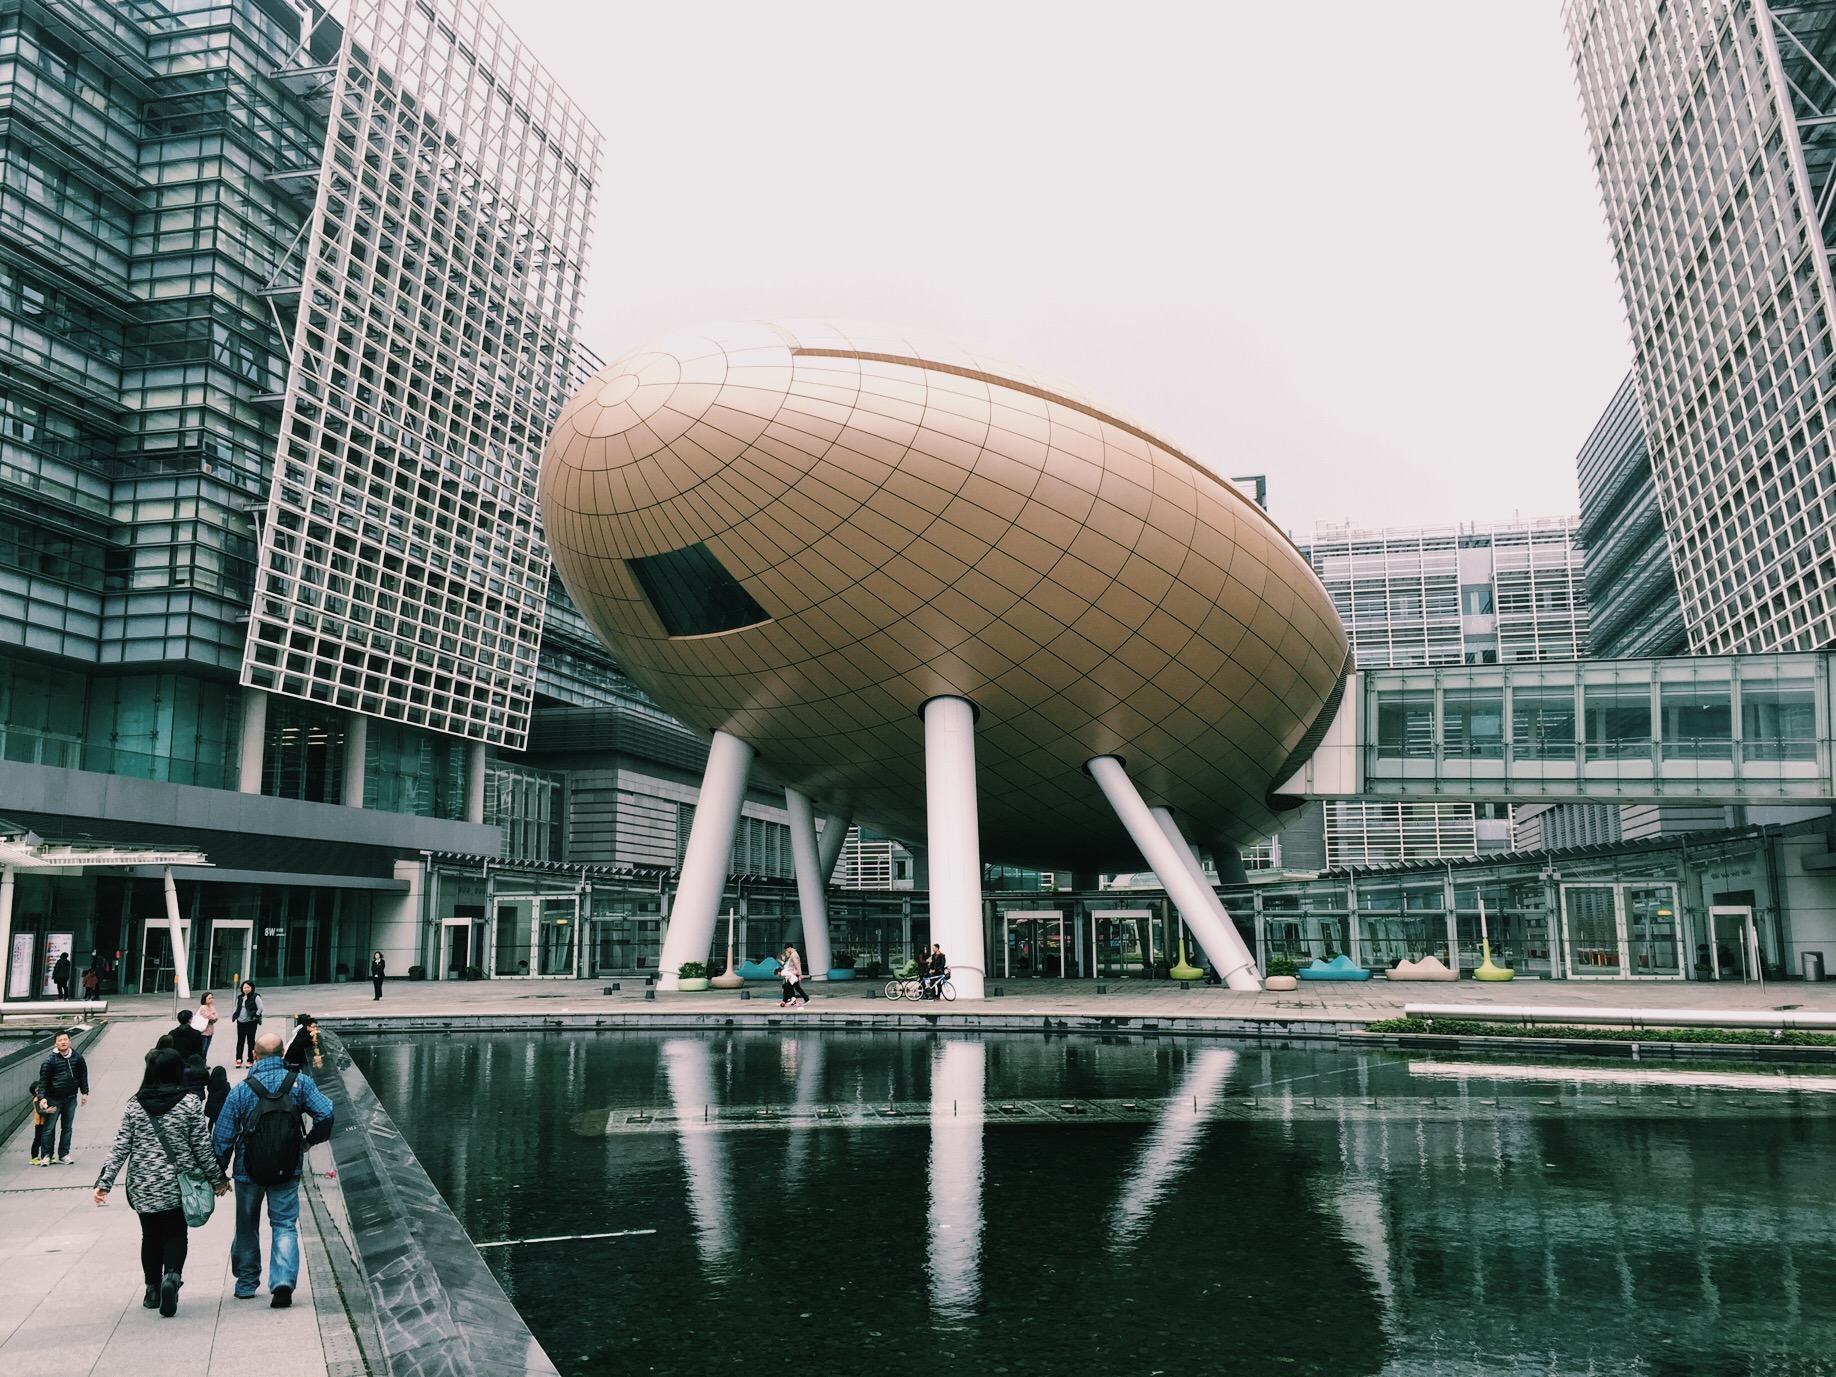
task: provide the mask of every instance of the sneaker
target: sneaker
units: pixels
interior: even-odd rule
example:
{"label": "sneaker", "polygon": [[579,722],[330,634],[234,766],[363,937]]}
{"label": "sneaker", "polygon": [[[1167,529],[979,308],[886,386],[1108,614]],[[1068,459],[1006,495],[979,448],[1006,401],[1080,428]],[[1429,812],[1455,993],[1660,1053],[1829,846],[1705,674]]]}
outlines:
{"label": "sneaker", "polygon": [[42,1164],[42,1160],[41,1156],[35,1154],[30,1158],[31,1165],[37,1166]]}
{"label": "sneaker", "polygon": [[180,1273],[168,1271],[164,1273],[159,1290],[158,1307],[162,1317],[171,1317],[176,1314],[178,1292],[183,1283]]}
{"label": "sneaker", "polygon": [[233,1292],[233,1297],[238,1300],[253,1299],[257,1297],[257,1292],[253,1290],[246,1291],[238,1289]]}
{"label": "sneaker", "polygon": [[146,1285],[143,1301],[143,1308],[154,1309],[158,1308],[161,1302],[160,1289],[158,1285],[150,1283]]}
{"label": "sneaker", "polygon": [[53,1165],[54,1159],[50,1157],[44,1157],[40,1159],[35,1159],[38,1165],[46,1167]]}
{"label": "sneaker", "polygon": [[68,1165],[72,1164],[73,1159],[67,1154],[56,1159],[56,1164],[61,1165]]}
{"label": "sneaker", "polygon": [[275,1309],[290,1308],[294,1288],[290,1286],[279,1286],[272,1289],[270,1307]]}

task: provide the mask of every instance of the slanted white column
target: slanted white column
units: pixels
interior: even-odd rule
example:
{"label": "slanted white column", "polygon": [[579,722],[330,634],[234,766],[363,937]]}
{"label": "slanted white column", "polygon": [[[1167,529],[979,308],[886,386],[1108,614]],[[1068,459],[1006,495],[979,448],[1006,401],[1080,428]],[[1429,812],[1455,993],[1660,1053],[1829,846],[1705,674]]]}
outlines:
{"label": "slanted white column", "polygon": [[932,1313],[940,1327],[954,1329],[974,1322],[979,1306],[983,1202],[986,1045],[979,1040],[948,1040],[934,1050],[931,1071],[929,1186],[927,1271],[930,1284]]}
{"label": "slanted white column", "polygon": [[658,989],[677,989],[677,971],[684,962],[705,962],[710,950],[753,755],[752,747],[726,732],[714,732],[679,881],[659,962]]}
{"label": "slanted white column", "polygon": [[1211,886],[1204,879],[1196,861],[1168,814],[1172,838],[1146,805],[1118,759],[1104,755],[1088,761],[1085,768],[1097,782],[1140,851],[1173,900],[1198,942],[1231,989],[1247,991],[1261,990],[1261,983],[1252,957]]}
{"label": "slanted white column", "polygon": [[163,868],[164,899],[174,963],[175,993],[178,1000],[188,1003],[192,997],[189,979],[189,959],[171,866]]}
{"label": "slanted white column", "polygon": [[242,689],[242,715],[238,767],[238,791],[255,795],[261,793],[268,692],[245,685]]}
{"label": "slanted white column", "polygon": [[817,867],[821,881],[826,887],[830,882],[853,821],[849,816],[839,813],[824,814],[818,845]]}
{"label": "slanted white column", "polygon": [[0,1001],[6,997],[9,964],[11,956],[11,932],[13,908],[15,895],[15,871],[13,866],[8,865],[0,869]]}
{"label": "slanted white column", "polygon": [[826,913],[826,878],[821,872],[813,806],[809,798],[797,790],[786,787],[785,794],[802,921],[804,955],[808,979],[824,981],[833,961]]}
{"label": "slanted white column", "polygon": [[974,740],[975,709],[968,701],[953,696],[929,699],[921,709],[926,734],[927,844],[930,866],[930,917],[932,940],[941,945],[950,965],[952,983],[960,1000],[984,998],[985,961]]}
{"label": "slanted white column", "polygon": [[466,751],[465,770],[464,821],[471,823],[483,823],[484,817],[486,770],[486,746],[482,741],[468,741]]}
{"label": "slanted white column", "polygon": [[367,752],[367,717],[359,713],[351,713],[347,716],[345,733],[342,796],[343,806],[358,808],[363,806]]}

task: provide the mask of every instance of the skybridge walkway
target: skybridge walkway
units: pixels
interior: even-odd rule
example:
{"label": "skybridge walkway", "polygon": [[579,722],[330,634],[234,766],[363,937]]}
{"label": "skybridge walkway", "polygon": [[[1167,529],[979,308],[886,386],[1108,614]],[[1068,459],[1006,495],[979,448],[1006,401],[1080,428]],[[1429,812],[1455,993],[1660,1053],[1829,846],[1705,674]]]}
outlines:
{"label": "skybridge walkway", "polygon": [[1836,802],[1832,736],[1830,652],[1450,666],[1362,671],[1349,681],[1337,714],[1313,757],[1275,793],[1291,797],[1429,801],[1793,803]]}

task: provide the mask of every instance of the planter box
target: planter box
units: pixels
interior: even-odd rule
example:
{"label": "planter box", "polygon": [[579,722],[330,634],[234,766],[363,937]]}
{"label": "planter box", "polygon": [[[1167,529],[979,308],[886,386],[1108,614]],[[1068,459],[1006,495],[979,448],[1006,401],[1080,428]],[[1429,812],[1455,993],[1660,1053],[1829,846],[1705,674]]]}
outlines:
{"label": "planter box", "polygon": [[693,992],[706,991],[709,987],[710,983],[707,977],[681,978],[678,982],[678,989],[683,992]]}
{"label": "planter box", "polygon": [[1264,979],[1264,989],[1277,992],[1293,991],[1298,988],[1298,982],[1295,976],[1271,976]]}
{"label": "planter box", "polygon": [[846,981],[853,981],[856,977],[856,972],[854,968],[834,968],[828,972],[826,978],[829,982]]}

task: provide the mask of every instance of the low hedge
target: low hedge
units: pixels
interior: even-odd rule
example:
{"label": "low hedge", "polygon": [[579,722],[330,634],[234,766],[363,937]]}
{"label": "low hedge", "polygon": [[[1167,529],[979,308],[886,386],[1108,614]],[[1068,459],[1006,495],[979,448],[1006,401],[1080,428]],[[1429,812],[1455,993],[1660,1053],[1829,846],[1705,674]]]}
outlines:
{"label": "low hedge", "polygon": [[1638,1028],[1587,1026],[1525,1025],[1464,1020],[1411,1017],[1378,1021],[1365,1026],[1370,1033],[1427,1034],[1446,1036],[1479,1036],[1579,1040],[1734,1044],[1742,1045],[1836,1046],[1836,1034],[1787,1029],[1672,1028]]}

